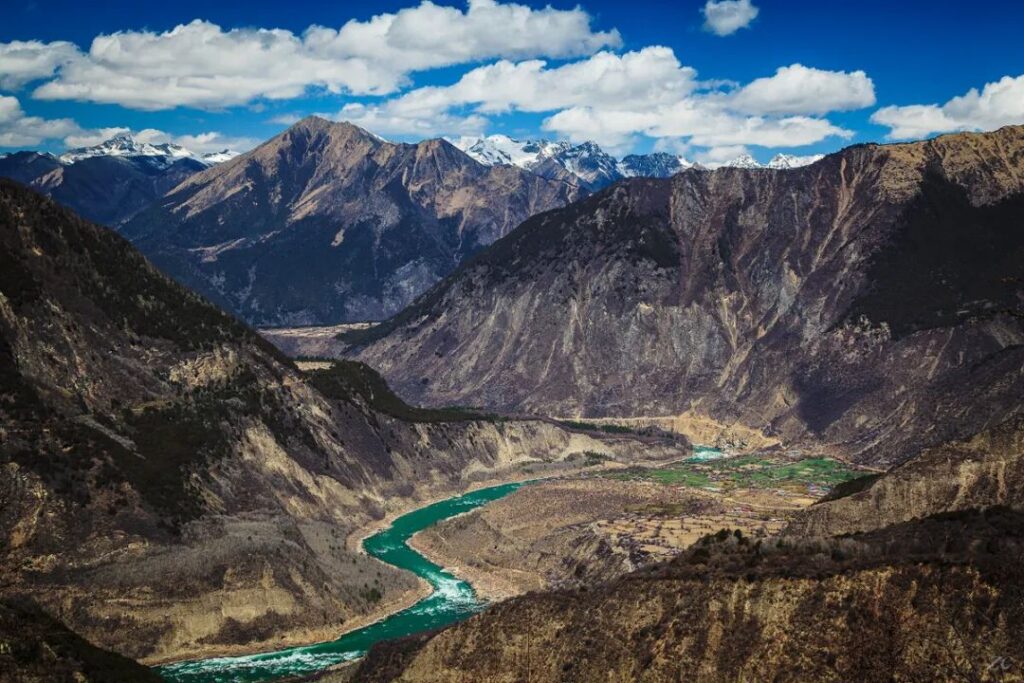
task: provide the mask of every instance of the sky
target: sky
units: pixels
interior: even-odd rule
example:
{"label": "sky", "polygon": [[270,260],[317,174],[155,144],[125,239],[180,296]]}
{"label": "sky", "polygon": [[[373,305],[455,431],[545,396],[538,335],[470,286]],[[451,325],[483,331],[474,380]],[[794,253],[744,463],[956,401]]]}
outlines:
{"label": "sky", "polygon": [[1024,2],[861,1],[805,2],[770,0],[587,0],[545,3],[474,0],[467,2],[320,2],[251,0],[243,3],[176,2],[160,3],[5,0],[4,20],[0,25],[0,150],[37,149],[55,152],[96,143],[125,130],[146,141],[179,143],[196,151],[247,150],[310,113],[352,122],[388,139],[402,141],[501,133],[517,138],[593,140],[615,155],[667,150],[710,165],[747,152],[763,162],[778,152],[802,155],[828,152],[859,142],[917,139],[960,130],[986,130],[1024,121]]}

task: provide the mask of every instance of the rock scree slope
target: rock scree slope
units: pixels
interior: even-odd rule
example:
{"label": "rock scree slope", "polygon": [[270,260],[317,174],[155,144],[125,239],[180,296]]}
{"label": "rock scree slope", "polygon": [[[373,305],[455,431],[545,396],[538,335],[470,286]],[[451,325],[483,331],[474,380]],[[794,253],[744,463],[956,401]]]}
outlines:
{"label": "rock scree slope", "polygon": [[400,313],[376,327],[340,334],[343,352],[378,368],[402,396],[416,403],[477,405],[500,410],[595,417],[681,415],[752,429],[787,444],[814,443],[865,463],[888,466],[952,438],[965,438],[1022,410],[1024,371],[1024,126],[1010,126],[991,133],[950,135],[920,143],[852,146],[803,168],[687,170],[669,179],[629,179],[565,208],[537,215],[459,268]]}
{"label": "rock scree slope", "polygon": [[[629,459],[637,449],[629,439],[602,439],[539,421],[497,420],[464,411],[420,410],[402,403],[370,368],[346,361],[306,375],[249,328],[161,274],[122,238],[16,183],[0,180],[0,505],[0,593],[36,601],[46,612],[95,645],[146,662],[209,654],[245,652],[325,639],[412,600],[421,590],[411,577],[360,554],[349,536],[386,516],[477,483],[570,466],[574,455],[590,449]],[[669,443],[661,451],[665,458],[679,451]]]}
{"label": "rock scree slope", "polygon": [[381,319],[397,311],[474,252],[506,234],[531,215],[565,205],[584,193],[567,171],[547,178],[513,166],[484,166],[444,140],[436,139],[414,144],[392,144],[352,124],[308,117],[250,152],[191,177],[125,226],[122,232],[159,267],[183,283],[255,325],[268,326],[324,324]]}

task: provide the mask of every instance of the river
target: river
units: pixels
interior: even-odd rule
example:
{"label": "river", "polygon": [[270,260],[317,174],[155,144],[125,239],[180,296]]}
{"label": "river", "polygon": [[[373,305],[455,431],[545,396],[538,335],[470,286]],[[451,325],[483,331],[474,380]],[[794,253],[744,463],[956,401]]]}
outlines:
{"label": "river", "polygon": [[176,683],[206,683],[266,681],[289,675],[312,673],[338,663],[361,657],[375,643],[450,624],[465,619],[485,606],[477,597],[471,585],[455,577],[410,548],[406,543],[413,534],[442,520],[468,511],[507,495],[520,487],[523,483],[511,483],[482,489],[423,507],[397,518],[389,527],[368,537],[362,544],[366,552],[387,563],[412,572],[429,582],[433,589],[432,593],[412,606],[365,627],[352,631],[332,641],[246,656],[212,658],[180,662],[158,667],[157,672],[168,681]]}

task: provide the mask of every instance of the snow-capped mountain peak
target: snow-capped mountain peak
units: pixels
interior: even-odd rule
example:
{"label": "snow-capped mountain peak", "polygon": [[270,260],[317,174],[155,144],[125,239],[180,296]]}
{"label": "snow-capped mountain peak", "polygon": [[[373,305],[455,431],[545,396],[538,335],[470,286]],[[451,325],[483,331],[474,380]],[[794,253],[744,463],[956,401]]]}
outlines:
{"label": "snow-capped mountain peak", "polygon": [[683,170],[699,166],[684,157],[662,152],[655,152],[647,155],[629,155],[623,158],[618,164],[618,171],[624,177],[669,177]]}
{"label": "snow-capped mountain peak", "polygon": [[661,153],[646,155],[632,155],[619,160],[605,152],[596,142],[586,141],[575,145],[567,141],[531,140],[520,141],[502,134],[495,134],[484,137],[459,139],[453,143],[477,161],[486,165],[507,164],[530,170],[538,169],[543,164],[554,163],[578,178],[588,189],[597,190],[625,177],[645,176],[656,177],[667,177],[694,164],[683,158]]}
{"label": "snow-capped mountain peak", "polygon": [[85,159],[97,157],[149,158],[159,165],[168,166],[182,159],[190,159],[206,165],[213,165],[237,156],[238,154],[229,150],[203,155],[172,143],[152,143],[140,141],[128,132],[122,132],[97,145],[69,150],[57,158],[63,164],[72,164]]}
{"label": "snow-capped mountain peak", "polygon": [[821,154],[802,156],[790,155],[780,153],[773,157],[767,164],[767,168],[778,169],[791,169],[809,165],[825,157]]}
{"label": "snow-capped mountain peak", "polygon": [[779,153],[775,155],[767,164],[761,164],[749,154],[744,154],[720,165],[727,167],[754,169],[765,168],[779,170],[785,170],[797,168],[809,165],[823,158],[821,154],[816,155],[798,156]]}
{"label": "snow-capped mountain peak", "polygon": [[495,134],[484,137],[474,138],[463,138],[455,142],[456,146],[480,163],[487,165],[504,164],[527,168],[535,165],[545,158],[553,156],[566,147],[566,143],[554,143],[543,140],[533,140],[521,141],[502,134]]}
{"label": "snow-capped mountain peak", "polygon": [[[628,155],[619,160],[606,153],[596,142],[586,141],[575,145],[566,141],[532,140],[517,140],[501,133],[483,137],[463,138],[452,143],[477,161],[485,165],[506,164],[530,170],[539,170],[543,164],[556,163],[580,180],[582,185],[590,190],[600,189],[622,178],[641,177],[669,177],[688,168],[706,168],[683,157],[663,152]],[[784,170],[808,165],[821,159],[823,155],[802,156],[778,154],[766,164],[762,164],[749,154],[744,154],[716,166],[750,169],[766,168]]]}
{"label": "snow-capped mountain peak", "polygon": [[743,154],[722,164],[725,167],[752,169],[757,169],[764,167],[749,154]]}
{"label": "snow-capped mountain peak", "polygon": [[239,156],[239,152],[227,149],[225,149],[218,152],[207,153],[202,156],[200,160],[210,165],[222,163]]}

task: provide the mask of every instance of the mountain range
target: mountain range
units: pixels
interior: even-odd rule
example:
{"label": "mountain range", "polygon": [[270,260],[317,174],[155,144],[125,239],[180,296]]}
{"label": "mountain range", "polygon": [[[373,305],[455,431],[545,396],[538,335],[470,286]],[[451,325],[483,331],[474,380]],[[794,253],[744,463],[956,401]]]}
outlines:
{"label": "mountain range", "polygon": [[329,323],[379,319],[393,314],[476,251],[506,234],[529,216],[565,205],[584,192],[565,171],[547,178],[513,166],[484,166],[440,138],[415,144],[391,144],[355,126],[310,116],[248,153],[190,177],[119,229],[146,255],[175,278],[252,323],[263,326]]}
{"label": "mountain range", "polygon": [[[559,207],[620,180],[635,177],[667,177],[697,164],[663,152],[614,159],[593,142],[518,141],[498,135],[452,143],[433,139],[414,145],[390,143],[355,126],[309,117],[245,155],[227,151],[201,155],[171,143],[151,144],[122,133],[96,146],[71,150],[59,156],[24,151],[0,158],[0,174],[30,185],[89,219],[117,228],[168,274],[251,323],[262,326],[324,324],[383,319],[395,313],[477,251],[506,234],[529,216]],[[780,155],[768,165],[772,168],[792,168],[814,160]],[[758,166],[751,157],[729,162],[742,167]]]}
{"label": "mountain range", "polygon": [[[684,157],[663,152],[629,155],[617,160],[591,141],[575,145],[566,141],[534,140],[520,141],[504,135],[497,134],[484,137],[463,137],[456,142],[457,146],[478,161],[488,165],[501,164],[512,165],[543,174],[550,168],[564,169],[577,178],[581,185],[591,191],[599,190],[624,178],[643,177],[666,178],[688,168],[707,168]],[[823,155],[799,156],[778,154],[763,166],[747,153],[713,167],[789,169],[807,165],[821,159]]]}
{"label": "mountain range", "polygon": [[124,132],[96,146],[74,149],[58,156],[47,153],[24,151],[0,157],[0,177],[12,178],[54,198],[88,219],[111,226],[122,224],[192,174],[232,158],[235,154],[228,150],[211,154],[199,154],[170,143],[154,144],[141,142]]}
{"label": "mountain range", "polygon": [[922,448],[971,433],[1023,410],[1024,372],[1024,234],[1017,228],[1024,209],[1024,127],[1009,127],[993,133],[952,135],[921,143],[855,146],[796,170],[690,169],[667,179],[629,179],[562,209],[537,215],[462,266],[394,318],[374,327],[341,334],[349,354],[380,370],[401,395],[416,403],[475,405],[497,410],[567,416],[668,416],[740,426],[787,444],[814,443],[863,462],[886,466],[906,460]]}

